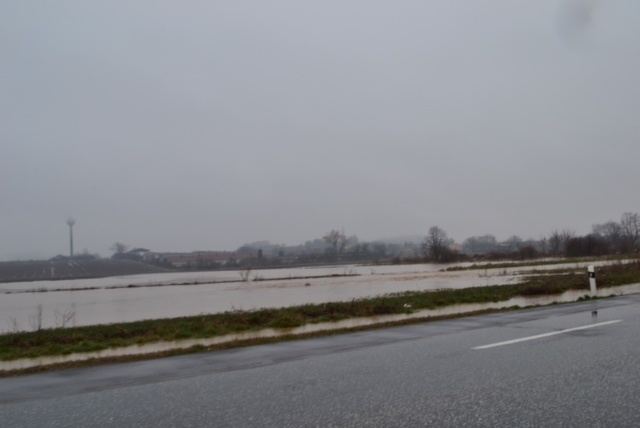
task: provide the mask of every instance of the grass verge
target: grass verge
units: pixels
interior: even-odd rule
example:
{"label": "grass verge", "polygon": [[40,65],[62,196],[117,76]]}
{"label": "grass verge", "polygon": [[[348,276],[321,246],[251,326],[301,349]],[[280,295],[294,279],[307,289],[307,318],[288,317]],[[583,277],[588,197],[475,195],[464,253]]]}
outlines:
{"label": "grass verge", "polygon": [[94,358],[83,360],[58,363],[6,371],[0,370],[0,378],[51,371],[119,363],[139,361],[205,352],[218,351],[267,344],[322,337],[382,328],[414,324],[420,322],[438,321],[458,318],[464,316],[474,316],[521,309],[518,305],[509,308],[499,309],[487,309],[459,314],[433,316],[417,319],[413,318],[404,320],[391,321],[362,326],[349,327],[345,328],[319,331],[301,334],[287,334],[274,337],[258,337],[232,341],[208,346],[196,345],[189,348],[183,348],[151,353],[126,355],[122,356]]}
{"label": "grass verge", "polygon": [[532,260],[520,262],[493,262],[478,264],[474,264],[467,266],[453,266],[441,270],[447,272],[474,270],[500,269],[524,267],[530,267],[556,265],[567,264],[587,263],[600,261],[623,262],[629,260],[638,260],[637,256],[629,255],[620,255],[616,256],[597,257],[583,258],[562,259],[542,260]]}

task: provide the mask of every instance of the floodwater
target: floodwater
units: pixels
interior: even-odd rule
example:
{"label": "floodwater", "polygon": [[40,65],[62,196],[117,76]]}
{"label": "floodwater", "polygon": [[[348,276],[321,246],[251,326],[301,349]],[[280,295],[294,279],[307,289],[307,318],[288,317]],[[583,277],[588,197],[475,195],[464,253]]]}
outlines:
{"label": "floodwater", "polygon": [[[106,349],[101,351],[55,356],[22,359],[0,362],[0,370],[15,370],[47,365],[77,361],[84,361],[94,358],[116,357],[123,356],[148,354],[178,349],[185,349],[198,345],[207,346],[239,340],[280,336],[285,334],[292,335],[340,329],[366,326],[410,319],[419,319],[457,314],[461,314],[490,309],[501,309],[516,306],[525,307],[569,302],[573,302],[585,295],[585,291],[570,290],[558,296],[545,296],[517,297],[501,302],[490,302],[479,304],[454,305],[431,310],[423,310],[405,314],[384,315],[365,318],[353,318],[329,323],[307,324],[292,329],[278,330],[268,328],[256,331],[218,336],[210,338],[190,339],[152,343],[148,344]],[[633,294],[640,292],[640,283],[624,286],[598,290],[598,296]]]}
{"label": "floodwater", "polygon": [[[66,325],[89,325],[216,313],[235,310],[244,310],[349,300],[405,291],[420,291],[506,284],[517,282],[521,276],[518,272],[531,271],[532,267],[444,272],[444,265],[420,264],[416,265],[372,266],[349,265],[324,267],[259,270],[249,271],[249,281],[241,281],[240,271],[226,271],[141,275],[82,280],[30,282],[0,284],[0,331],[33,330],[39,325],[44,328]],[[568,264],[536,267],[540,271],[573,265],[586,270],[585,265]]]}
{"label": "floodwater", "polygon": [[376,274],[388,274],[412,272],[419,273],[439,271],[450,266],[460,266],[469,265],[468,264],[442,265],[427,264],[411,265],[387,265],[381,266],[349,265],[271,269],[266,269],[200,272],[186,272],[134,275],[89,279],[64,280],[6,283],[0,284],[0,293],[15,292],[95,288],[120,288],[132,286],[171,285],[181,285],[232,282],[238,282],[242,281],[242,275],[247,274],[252,281],[256,279],[263,280],[277,279],[308,278],[322,276],[328,276]]}

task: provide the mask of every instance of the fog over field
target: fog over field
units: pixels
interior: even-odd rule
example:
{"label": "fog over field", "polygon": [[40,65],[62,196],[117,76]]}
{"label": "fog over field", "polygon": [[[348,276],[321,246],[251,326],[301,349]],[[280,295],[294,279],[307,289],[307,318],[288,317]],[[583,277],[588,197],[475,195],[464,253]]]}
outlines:
{"label": "fog over field", "polygon": [[640,181],[640,48],[640,1],[624,0],[338,1],[248,1],[244,2],[120,1],[100,2],[7,0],[0,3],[0,260],[47,258],[68,252],[67,217],[74,216],[75,249],[108,256],[115,241],[159,251],[232,250],[245,243],[261,240],[294,245],[319,237],[334,228],[368,240],[424,233],[436,224],[458,242],[472,235],[494,234],[501,240],[515,234],[536,239],[556,228],[570,228],[584,235],[592,226],[640,209],[637,189]]}

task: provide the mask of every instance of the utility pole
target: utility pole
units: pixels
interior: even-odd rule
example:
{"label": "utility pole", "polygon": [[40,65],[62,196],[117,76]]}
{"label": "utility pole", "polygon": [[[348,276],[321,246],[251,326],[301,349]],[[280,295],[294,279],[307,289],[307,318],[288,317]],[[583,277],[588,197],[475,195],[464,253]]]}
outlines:
{"label": "utility pole", "polygon": [[73,233],[72,229],[74,224],[75,224],[75,220],[71,217],[69,217],[67,221],[67,225],[69,226],[69,231],[70,251],[70,258],[73,258]]}

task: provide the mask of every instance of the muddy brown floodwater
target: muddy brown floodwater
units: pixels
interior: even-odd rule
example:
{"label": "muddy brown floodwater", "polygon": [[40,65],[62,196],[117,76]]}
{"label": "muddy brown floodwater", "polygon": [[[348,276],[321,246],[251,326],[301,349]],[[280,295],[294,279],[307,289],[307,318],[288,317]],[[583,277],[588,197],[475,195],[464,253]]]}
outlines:
{"label": "muddy brown floodwater", "polygon": [[[352,265],[308,268],[257,270],[249,272],[249,281],[242,282],[239,271],[227,271],[142,275],[82,280],[9,283],[0,284],[0,329],[4,332],[19,330],[34,330],[39,323],[43,328],[65,325],[89,325],[216,313],[233,310],[245,310],[357,299],[398,292],[449,289],[517,283],[523,271],[532,271],[532,267],[444,272],[444,265],[418,264],[419,265],[363,266]],[[562,265],[540,266],[534,268],[540,271],[568,266],[586,269],[586,264],[568,264]]]}

